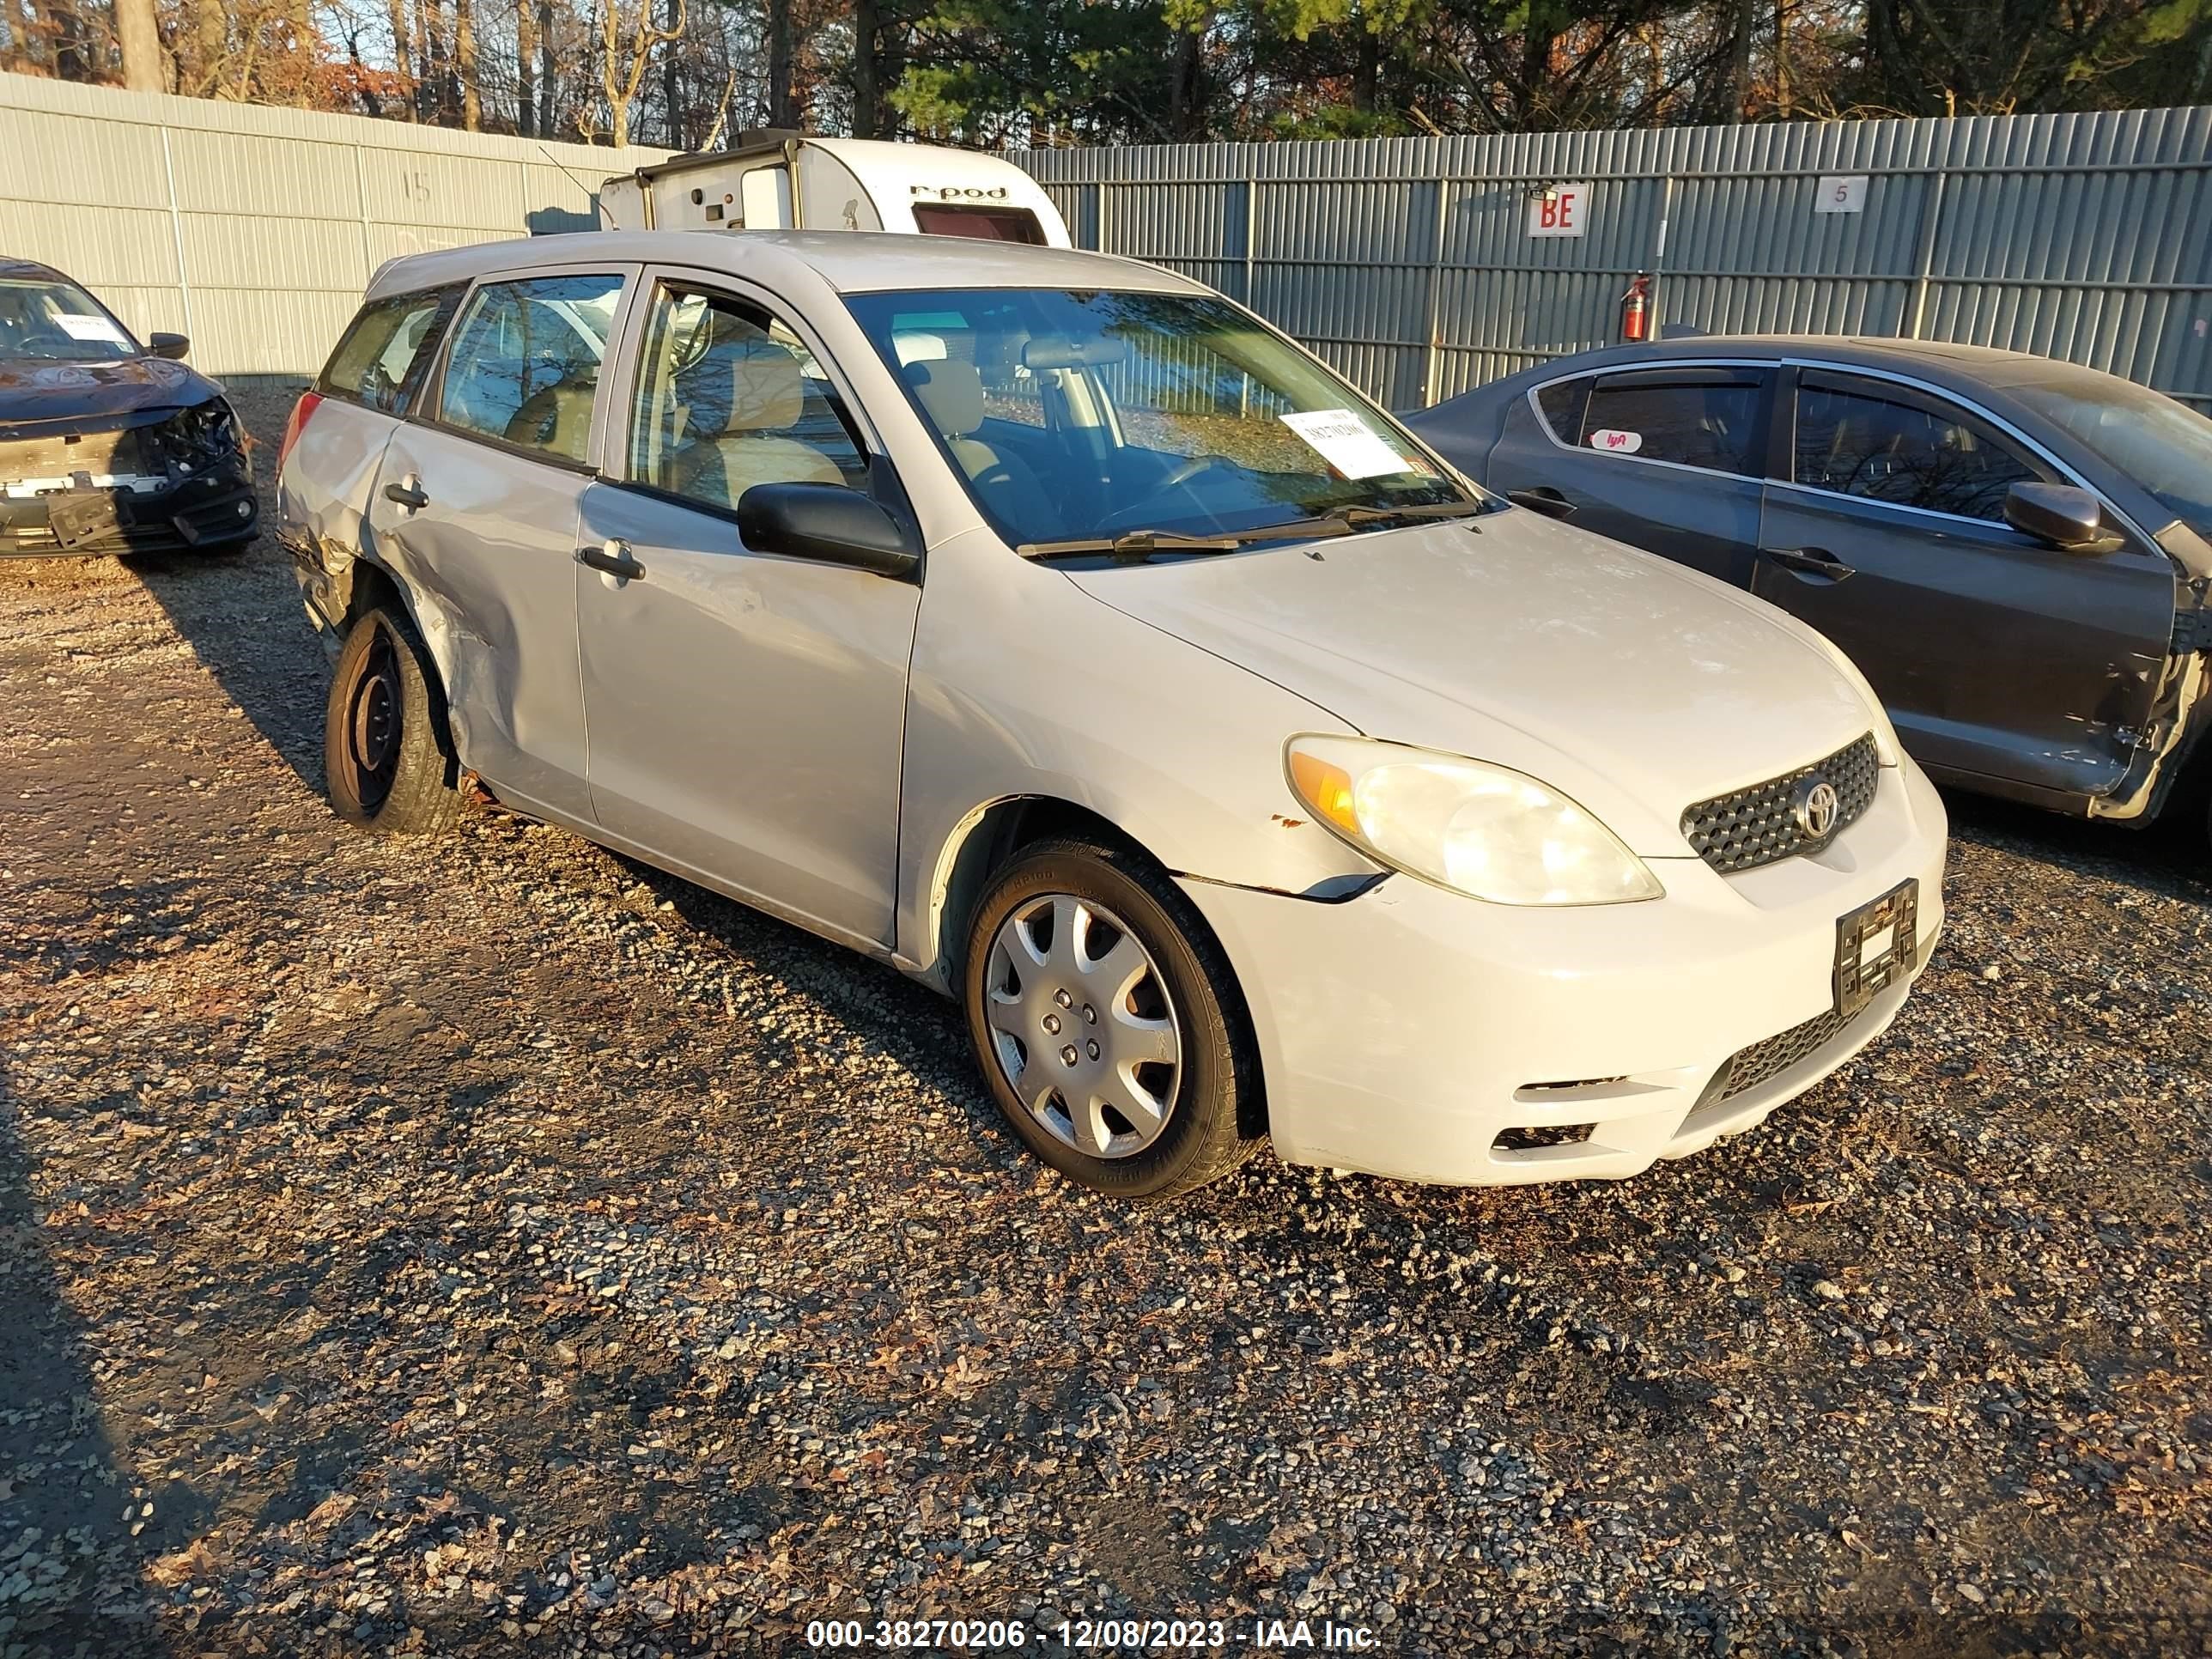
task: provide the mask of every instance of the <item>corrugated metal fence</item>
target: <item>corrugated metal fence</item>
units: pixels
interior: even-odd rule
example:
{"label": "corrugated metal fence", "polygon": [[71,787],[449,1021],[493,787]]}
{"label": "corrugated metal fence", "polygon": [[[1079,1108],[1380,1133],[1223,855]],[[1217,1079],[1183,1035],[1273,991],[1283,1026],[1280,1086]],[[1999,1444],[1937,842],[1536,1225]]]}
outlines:
{"label": "corrugated metal fence", "polygon": [[608,173],[662,159],[665,151],[634,148],[627,151],[443,131],[361,118],[128,92],[0,74],[0,252],[55,264],[92,288],[137,331],[178,330],[193,337],[192,362],[216,374],[304,374],[319,368],[376,265],[398,254],[532,234],[592,228],[596,184]]}
{"label": "corrugated metal fence", "polygon": [[[1656,273],[1656,321],[1721,331],[1849,332],[2001,345],[2072,359],[2212,406],[2212,108],[2107,113],[1368,141],[1036,151],[1015,155],[1058,202],[1077,243],[1178,269],[1247,302],[1395,408],[1420,406],[1534,362],[1617,339],[1620,301],[1635,272]],[[1530,194],[1570,182],[1590,186],[1583,236],[1531,236]],[[1815,211],[1823,181],[1862,176],[1858,211]]]}

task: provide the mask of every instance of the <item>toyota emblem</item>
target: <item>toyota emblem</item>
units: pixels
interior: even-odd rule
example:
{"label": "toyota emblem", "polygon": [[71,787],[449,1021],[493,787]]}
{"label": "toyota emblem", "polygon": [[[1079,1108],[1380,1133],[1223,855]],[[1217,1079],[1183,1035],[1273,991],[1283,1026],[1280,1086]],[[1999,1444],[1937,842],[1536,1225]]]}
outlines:
{"label": "toyota emblem", "polygon": [[1835,829],[1841,808],[1840,798],[1833,784],[1815,773],[1802,781],[1796,790],[1792,808],[1794,817],[1804,838],[1814,842],[1824,841]]}

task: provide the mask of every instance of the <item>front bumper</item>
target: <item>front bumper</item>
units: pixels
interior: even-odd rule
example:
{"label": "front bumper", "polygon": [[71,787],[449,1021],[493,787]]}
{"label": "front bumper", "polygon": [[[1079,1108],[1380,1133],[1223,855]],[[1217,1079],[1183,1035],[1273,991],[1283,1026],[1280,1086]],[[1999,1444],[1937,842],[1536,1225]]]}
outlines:
{"label": "front bumper", "polygon": [[[164,489],[143,492],[127,488],[52,491],[29,496],[0,496],[0,558],[100,556],[108,555],[196,551],[233,544],[256,533],[259,510],[250,480],[242,465],[211,467]],[[112,526],[90,539],[67,545],[54,524],[55,507],[89,496],[109,497],[114,507]]]}
{"label": "front bumper", "polygon": [[1826,1076],[1881,1032],[1901,1009],[1911,980],[1892,986],[1847,1023],[1832,1021],[1838,919],[1912,877],[1920,883],[1915,978],[1940,933],[1947,819],[1936,792],[1910,760],[1882,771],[1873,805],[1826,849],[1724,878],[1695,858],[1653,861],[1667,896],[1645,903],[1549,910],[1485,905],[1401,875],[1338,904],[1189,879],[1182,884],[1221,939],[1249,1001],[1260,1047],[1273,1140],[1284,1158],[1419,1181],[1477,1186],[1629,1176],[1748,1127]]}

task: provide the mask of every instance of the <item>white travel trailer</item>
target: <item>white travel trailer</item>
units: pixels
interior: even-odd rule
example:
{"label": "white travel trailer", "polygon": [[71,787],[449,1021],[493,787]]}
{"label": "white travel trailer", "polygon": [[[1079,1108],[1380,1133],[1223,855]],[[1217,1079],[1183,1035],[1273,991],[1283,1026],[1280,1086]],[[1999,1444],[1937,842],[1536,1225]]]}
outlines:
{"label": "white travel trailer", "polygon": [[1061,247],[1072,246],[1066,227],[1050,198],[1028,173],[999,157],[941,148],[877,141],[820,137],[774,130],[746,132],[735,149],[681,156],[604,180],[599,197],[601,227],[611,229],[821,228],[957,235]]}

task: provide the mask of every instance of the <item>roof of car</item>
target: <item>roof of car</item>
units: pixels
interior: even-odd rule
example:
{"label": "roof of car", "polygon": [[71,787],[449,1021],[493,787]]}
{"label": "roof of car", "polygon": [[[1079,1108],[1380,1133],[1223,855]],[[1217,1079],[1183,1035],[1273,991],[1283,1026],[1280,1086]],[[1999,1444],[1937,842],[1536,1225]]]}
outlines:
{"label": "roof of car", "polygon": [[1808,334],[1696,335],[1603,347],[1561,357],[1520,374],[1531,380],[1583,368],[1737,356],[1756,360],[1814,357],[1827,362],[1899,371],[1948,371],[1968,378],[1987,380],[2002,368],[2063,369],[2079,368],[2031,353],[1955,343],[1869,337]]}
{"label": "roof of car", "polygon": [[383,294],[469,279],[489,271],[607,260],[676,264],[769,278],[779,270],[802,266],[843,293],[917,289],[1024,287],[1142,289],[1158,291],[1199,292],[1199,285],[1157,267],[1110,255],[965,237],[838,231],[602,230],[483,244],[405,257],[378,270],[370,291]]}
{"label": "roof of car", "polygon": [[31,277],[66,280],[58,270],[39,262],[0,253],[0,276]]}

